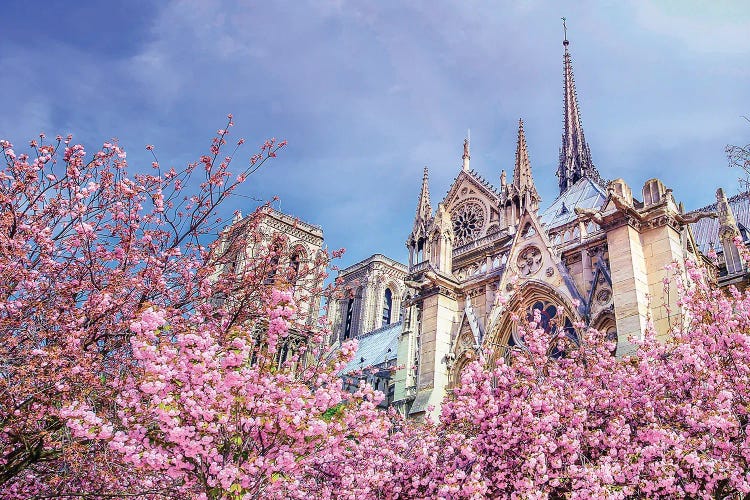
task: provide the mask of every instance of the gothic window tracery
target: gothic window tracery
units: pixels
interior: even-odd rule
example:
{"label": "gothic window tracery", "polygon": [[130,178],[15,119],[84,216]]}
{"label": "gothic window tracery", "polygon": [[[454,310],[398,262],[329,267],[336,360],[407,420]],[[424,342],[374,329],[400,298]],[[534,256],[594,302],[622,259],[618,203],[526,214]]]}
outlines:
{"label": "gothic window tracery", "polygon": [[477,238],[480,234],[484,224],[485,218],[483,207],[477,202],[465,202],[454,209],[451,218],[453,225],[453,230],[456,240],[459,245],[473,239]]}
{"label": "gothic window tracery", "polygon": [[517,260],[517,264],[520,276],[527,277],[537,272],[542,267],[542,255],[540,250],[534,246],[530,246],[521,252]]}
{"label": "gothic window tracery", "polygon": [[[548,337],[550,342],[549,355],[554,358],[564,357],[566,348],[572,344],[577,345],[579,340],[571,317],[564,308],[550,301],[539,299],[526,308],[526,322],[537,321],[537,327],[543,330]],[[514,325],[507,341],[508,348],[525,345],[523,335],[518,331],[518,326]]]}

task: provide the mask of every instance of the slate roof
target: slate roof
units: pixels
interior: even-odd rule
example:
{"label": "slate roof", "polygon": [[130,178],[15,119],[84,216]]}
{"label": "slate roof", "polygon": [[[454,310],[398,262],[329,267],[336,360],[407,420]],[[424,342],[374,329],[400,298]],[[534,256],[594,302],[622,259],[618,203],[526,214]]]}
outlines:
{"label": "slate roof", "polygon": [[398,344],[399,337],[402,331],[403,322],[399,321],[356,337],[358,341],[358,348],[354,357],[347,365],[342,373],[344,374],[374,366],[384,364],[391,360],[395,361],[397,356]]}
{"label": "slate roof", "polygon": [[548,231],[574,221],[577,217],[573,208],[579,207],[588,209],[601,207],[606,200],[607,194],[605,190],[595,182],[584,176],[577,182],[558,197],[540,216],[540,221]]}
{"label": "slate roof", "polygon": [[[712,245],[715,252],[720,253],[723,251],[721,244],[718,237],[719,223],[718,218],[704,218],[691,224],[692,231],[701,252],[707,254]],[[732,211],[746,244],[750,243],[750,235],[748,231],[750,227],[750,191],[730,197],[728,201]],[[717,207],[715,203],[693,211],[694,212],[707,211],[716,211]]]}

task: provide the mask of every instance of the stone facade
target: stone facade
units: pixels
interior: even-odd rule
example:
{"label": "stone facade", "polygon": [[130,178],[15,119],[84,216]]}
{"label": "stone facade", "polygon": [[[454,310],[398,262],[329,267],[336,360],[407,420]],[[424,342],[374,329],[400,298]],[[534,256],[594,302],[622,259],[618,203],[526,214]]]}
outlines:
{"label": "stone facade", "polygon": [[340,287],[340,294],[329,307],[329,320],[334,342],[354,338],[399,321],[402,317],[402,306],[405,289],[404,279],[408,270],[405,265],[380,254],[376,254],[339,272],[336,280]]}
{"label": "stone facade", "polygon": [[292,287],[300,312],[306,316],[311,327],[316,320],[321,302],[320,289],[322,285],[322,276],[310,271],[319,266],[323,257],[322,246],[324,241],[322,229],[269,207],[261,207],[256,214],[245,217],[238,213],[231,225],[225,228],[220,235],[220,243],[214,251],[221,255],[225,267],[224,271],[240,272],[250,265],[255,265],[255,255],[268,255],[268,251],[273,251],[275,256],[268,262],[257,259],[269,269],[257,270],[267,275],[266,284],[282,287]]}
{"label": "stone facade", "polygon": [[356,338],[358,342],[358,351],[342,372],[345,387],[354,391],[362,380],[386,394],[381,406],[389,406],[394,401],[395,387],[394,374],[396,367],[398,347],[402,329],[406,286],[404,282],[408,267],[379,253],[338,272],[339,295],[331,300],[328,309],[331,332],[331,343],[335,344]]}
{"label": "stone facade", "polygon": [[[523,125],[519,122],[515,162],[511,183],[503,170],[499,189],[492,186],[470,168],[470,143],[465,140],[461,168],[448,192],[433,212],[430,196],[428,171],[425,167],[413,228],[406,242],[409,254],[403,329],[399,340],[394,403],[404,414],[419,418],[430,412],[436,418],[445,392],[460,381],[461,370],[468,362],[481,356],[489,362],[524,344],[514,317],[527,318],[537,313],[551,340],[550,356],[564,355],[565,345],[574,346],[578,341],[577,323],[603,330],[616,344],[616,356],[634,352],[629,337],[640,338],[650,322],[663,339],[682,318],[675,293],[665,293],[666,265],[692,260],[714,271],[721,285],[747,283],[748,273],[733,244],[738,237],[748,243],[748,235],[732,213],[750,205],[749,196],[729,202],[721,189],[717,193],[717,205],[687,213],[659,178],[647,181],[636,197],[624,179],[605,182],[593,162],[582,128],[567,38],[564,44],[564,123],[558,170],[560,194],[544,211],[533,178]],[[718,261],[706,257],[706,247],[716,250]]]}

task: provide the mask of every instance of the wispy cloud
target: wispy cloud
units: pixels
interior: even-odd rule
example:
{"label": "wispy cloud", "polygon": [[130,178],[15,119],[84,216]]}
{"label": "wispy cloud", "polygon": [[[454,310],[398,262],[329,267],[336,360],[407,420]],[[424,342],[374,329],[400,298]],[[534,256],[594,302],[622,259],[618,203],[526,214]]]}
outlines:
{"label": "wispy cloud", "polygon": [[[135,4],[77,3],[69,15],[40,17],[29,23],[22,3],[8,7],[3,13],[14,29],[11,42],[0,44],[0,86],[3,90],[5,112],[0,115],[0,135],[24,141],[43,128],[47,133],[72,132],[85,141],[103,141],[116,134],[130,150],[131,163],[147,162],[142,146],[155,143],[163,163],[184,163],[200,154],[228,111],[236,114],[236,133],[256,143],[268,136],[286,137],[290,145],[273,164],[258,173],[229,208],[239,208],[279,194],[282,209],[323,226],[329,246],[350,248],[345,264],[379,251],[403,260],[424,164],[429,166],[435,205],[460,169],[461,143],[469,126],[472,131],[472,166],[496,183],[502,168],[512,169],[517,119],[523,116],[537,185],[547,204],[556,195],[555,171],[561,131],[562,55],[560,17],[566,15],[585,130],[596,163],[605,177],[624,177],[637,193],[643,181],[658,174],[689,207],[709,204],[716,186],[733,187],[737,174],[724,168],[723,145],[730,142],[747,143],[749,127],[738,115],[747,114],[750,40],[745,34],[750,8],[742,4],[583,3],[561,7],[558,3],[530,1],[513,5],[489,1],[453,2],[436,1],[357,3],[336,1],[234,2],[198,0]],[[24,40],[33,30],[45,36]]]}

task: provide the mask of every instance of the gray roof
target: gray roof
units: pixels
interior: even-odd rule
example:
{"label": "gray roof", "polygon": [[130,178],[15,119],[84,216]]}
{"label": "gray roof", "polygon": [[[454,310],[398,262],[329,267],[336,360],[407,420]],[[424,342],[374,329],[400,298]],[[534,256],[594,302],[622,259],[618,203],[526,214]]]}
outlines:
{"label": "gray roof", "polygon": [[389,361],[396,360],[397,354],[399,337],[402,331],[403,322],[399,321],[356,337],[358,341],[358,348],[354,357],[347,365],[343,371],[343,374],[387,363]]}
{"label": "gray roof", "polygon": [[544,224],[547,230],[562,226],[573,221],[578,217],[573,209],[577,207],[589,209],[601,207],[606,200],[607,194],[605,190],[595,182],[584,176],[577,182],[563,193],[541,214],[540,219],[541,223]]}
{"label": "gray roof", "polygon": [[[691,224],[692,231],[701,252],[707,254],[712,245],[715,252],[720,253],[723,251],[718,236],[719,225],[720,225],[718,218],[703,218],[696,222]],[[744,192],[729,198],[728,201],[746,244],[750,242],[750,236],[747,229],[750,228],[750,192]],[[699,209],[692,212],[709,211],[716,211],[717,207],[715,203]]]}
{"label": "gray roof", "polygon": [[434,389],[425,389],[420,391],[419,391],[409,411],[409,415],[413,415],[427,410],[429,401],[432,393]]}

